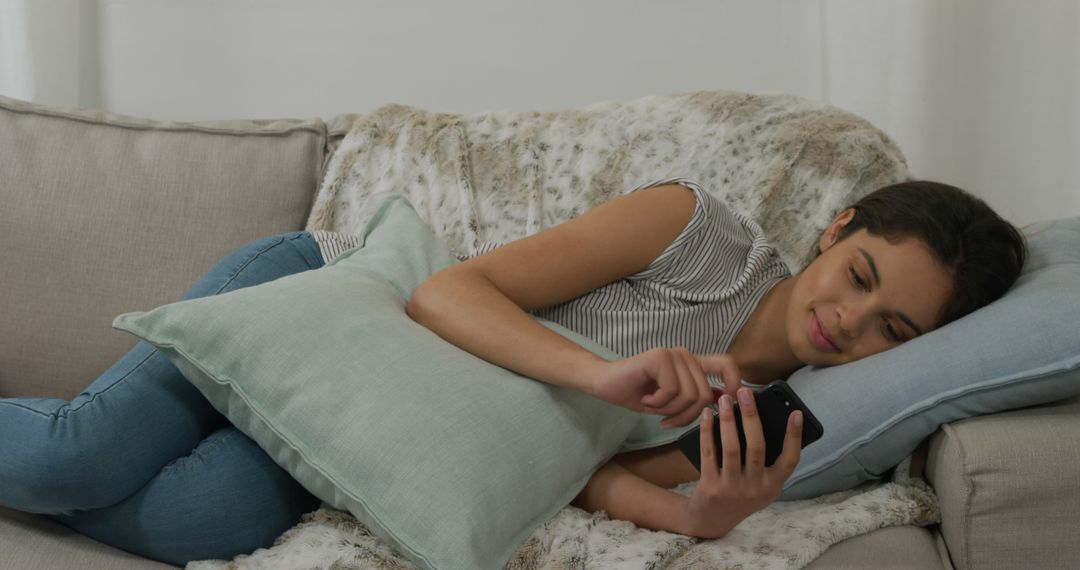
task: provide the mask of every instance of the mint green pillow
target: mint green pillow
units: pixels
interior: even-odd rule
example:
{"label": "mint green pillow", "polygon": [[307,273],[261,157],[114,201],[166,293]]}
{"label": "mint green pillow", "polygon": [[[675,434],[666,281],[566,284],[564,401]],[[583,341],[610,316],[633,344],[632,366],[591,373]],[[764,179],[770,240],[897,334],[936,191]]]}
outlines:
{"label": "mint green pillow", "polygon": [[[657,426],[661,416],[638,414],[574,391],[527,378],[468,353],[410,319],[404,310],[408,297],[427,276],[458,261],[402,197],[393,197],[380,208],[355,247],[323,267],[222,294],[168,304],[152,310],[118,315],[112,325],[155,344],[216,408],[309,491],[333,507],[348,511],[421,568],[501,568],[535,529],[576,497],[593,473],[618,451],[650,447],[672,441],[693,425],[664,431]],[[609,361],[620,358],[614,352],[549,320],[537,321]]]}

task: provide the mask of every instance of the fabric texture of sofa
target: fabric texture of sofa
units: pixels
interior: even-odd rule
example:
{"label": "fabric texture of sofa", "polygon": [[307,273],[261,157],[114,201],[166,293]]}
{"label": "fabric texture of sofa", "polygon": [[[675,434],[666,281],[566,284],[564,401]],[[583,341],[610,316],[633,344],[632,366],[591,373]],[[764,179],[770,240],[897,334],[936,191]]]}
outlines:
{"label": "fabric texture of sofa", "polygon": [[[240,120],[187,123],[148,120],[95,111],[47,106],[0,97],[0,235],[4,293],[0,304],[0,397],[22,396],[72,398],[135,344],[135,339],[109,326],[118,313],[150,309],[176,300],[213,263],[237,247],[258,237],[303,228],[330,158],[357,116],[348,114],[325,119]],[[1080,556],[1080,546],[1072,540],[1080,506],[1080,397],[1056,403],[973,418],[945,425],[924,443],[916,457],[939,496],[943,523],[929,527],[890,527],[840,542],[811,564],[811,568],[962,568],[1071,567]],[[42,516],[0,508],[0,568],[139,568],[168,567],[88,539]]]}

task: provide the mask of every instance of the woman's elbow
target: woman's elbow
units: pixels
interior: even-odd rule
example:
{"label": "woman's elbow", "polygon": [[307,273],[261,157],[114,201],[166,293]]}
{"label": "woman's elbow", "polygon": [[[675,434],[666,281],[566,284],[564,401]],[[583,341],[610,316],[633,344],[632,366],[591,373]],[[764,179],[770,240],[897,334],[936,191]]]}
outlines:
{"label": "woman's elbow", "polygon": [[405,307],[405,311],[408,316],[416,322],[419,306],[415,292],[414,293],[407,302]]}
{"label": "woman's elbow", "polygon": [[405,307],[405,312],[413,321],[420,322],[423,310],[422,305],[426,302],[426,298],[431,296],[430,289],[431,289],[430,280],[430,276],[426,281],[422,282],[411,294],[407,300]]}

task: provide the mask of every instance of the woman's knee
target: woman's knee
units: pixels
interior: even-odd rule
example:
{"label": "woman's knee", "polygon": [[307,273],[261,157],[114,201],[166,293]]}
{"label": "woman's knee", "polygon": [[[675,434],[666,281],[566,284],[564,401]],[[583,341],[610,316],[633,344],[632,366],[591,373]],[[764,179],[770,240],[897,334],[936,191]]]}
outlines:
{"label": "woman's knee", "polygon": [[229,424],[157,348],[142,341],[74,399],[44,398],[14,398],[0,401],[0,464],[0,503],[22,511],[38,513],[61,513],[105,507],[117,503],[138,490],[172,460],[188,453],[210,433]]}
{"label": "woman's knee", "polygon": [[176,460],[165,467],[158,476],[132,496],[115,505],[70,517],[54,517],[60,522],[105,543],[158,560],[181,564],[199,559],[226,559],[272,546],[275,539],[298,522],[303,514],[317,509],[321,501],[309,493],[252,441],[234,427],[228,427],[209,436],[188,456]]}
{"label": "woman's knee", "polygon": [[[82,510],[98,508],[121,501],[132,491],[93,472],[101,471],[103,465],[98,458],[75,452],[69,453],[55,453],[49,452],[23,457],[7,457],[5,469],[0,469],[0,504],[26,512],[45,514],[69,514]],[[118,477],[123,474],[112,473]]]}
{"label": "woman's knee", "polygon": [[122,438],[106,440],[100,437],[82,438],[80,446],[66,445],[56,441],[50,450],[42,448],[31,454],[5,458],[4,467],[0,469],[0,504],[26,512],[46,514],[66,514],[103,508],[119,503],[138,491],[166,461],[161,453],[143,453],[124,447]]}

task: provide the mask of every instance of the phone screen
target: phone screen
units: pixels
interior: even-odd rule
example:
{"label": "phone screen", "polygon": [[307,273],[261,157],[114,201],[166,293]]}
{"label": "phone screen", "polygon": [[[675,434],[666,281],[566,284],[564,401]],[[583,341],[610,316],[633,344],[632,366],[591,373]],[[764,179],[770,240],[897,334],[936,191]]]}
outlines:
{"label": "phone screen", "polygon": [[[789,414],[796,410],[802,411],[804,418],[802,436],[802,448],[823,436],[823,430],[819,421],[784,381],[774,381],[762,389],[755,391],[755,400],[762,425],[762,431],[765,442],[765,466],[772,466],[782,451]],[[700,425],[683,434],[677,442],[681,451],[700,472]],[[733,408],[739,442],[741,463],[745,464],[746,452],[746,443],[740,408],[736,399]],[[718,414],[714,413],[712,425],[718,465],[722,467],[722,442],[720,432],[720,422]]]}

